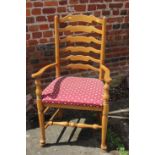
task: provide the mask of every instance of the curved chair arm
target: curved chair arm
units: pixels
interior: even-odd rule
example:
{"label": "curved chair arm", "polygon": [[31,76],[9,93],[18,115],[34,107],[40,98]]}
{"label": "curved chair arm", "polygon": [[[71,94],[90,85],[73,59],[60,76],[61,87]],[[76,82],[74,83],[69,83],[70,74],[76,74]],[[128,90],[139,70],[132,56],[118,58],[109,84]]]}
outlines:
{"label": "curved chair arm", "polygon": [[46,70],[55,66],[57,64],[55,63],[47,65],[42,68],[37,72],[31,75],[32,78],[40,77]]}
{"label": "curved chair arm", "polygon": [[104,80],[106,83],[110,83],[112,80],[112,78],[110,76],[110,71],[106,66],[102,65],[101,64],[101,69],[104,70],[105,74],[104,75]]}

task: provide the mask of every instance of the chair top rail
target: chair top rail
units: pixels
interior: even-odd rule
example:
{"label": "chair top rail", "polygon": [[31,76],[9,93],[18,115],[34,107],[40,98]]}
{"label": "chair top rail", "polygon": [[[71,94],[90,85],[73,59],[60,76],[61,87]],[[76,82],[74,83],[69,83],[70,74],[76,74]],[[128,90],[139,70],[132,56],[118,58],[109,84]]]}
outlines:
{"label": "chair top rail", "polygon": [[89,15],[68,15],[64,17],[59,19],[59,22],[66,22],[67,21],[72,22],[76,22],[80,21],[90,23],[94,22],[102,24],[103,23],[103,19],[98,18],[92,15],[87,16]]}

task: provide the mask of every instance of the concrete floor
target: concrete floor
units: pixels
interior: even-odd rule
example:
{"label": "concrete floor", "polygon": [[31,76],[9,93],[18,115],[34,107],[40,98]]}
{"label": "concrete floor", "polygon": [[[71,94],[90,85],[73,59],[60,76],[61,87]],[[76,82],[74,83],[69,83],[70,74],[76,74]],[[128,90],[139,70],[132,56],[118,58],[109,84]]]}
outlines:
{"label": "concrete floor", "polygon": [[[46,143],[47,143],[45,147],[40,147],[39,144],[39,129],[38,127],[33,129],[27,130],[26,134],[27,144],[26,151],[27,149],[27,155],[76,155],[118,155],[117,151],[113,151],[110,153],[103,152],[100,148],[100,130],[85,129],[68,127],[58,126],[51,126],[53,127],[48,127],[46,130]],[[80,119],[72,119],[73,122],[80,122],[82,123],[86,121],[85,117]]]}
{"label": "concrete floor", "polygon": [[[27,118],[27,122],[26,141],[27,146],[26,147],[27,155],[119,155],[119,153],[115,150],[113,150],[107,153],[102,151],[100,148],[101,135],[101,131],[100,129],[96,130],[90,129],[72,128],[72,127],[55,126],[48,127],[46,130],[46,146],[44,147],[40,147],[39,142],[39,130],[37,117],[34,118],[29,120],[28,116]],[[64,116],[63,121],[70,121],[84,123],[84,122],[88,124],[99,123],[99,119],[97,119],[97,117],[96,113],[92,112],[92,113],[84,111],[83,112],[77,111],[71,111],[67,110],[64,112]],[[127,122],[123,120],[113,119],[109,119],[109,127],[119,135],[127,145],[127,149],[128,147],[128,122]],[[127,100],[123,100],[111,105],[111,109],[114,110],[118,109],[118,107],[126,108],[128,105],[128,98]]]}

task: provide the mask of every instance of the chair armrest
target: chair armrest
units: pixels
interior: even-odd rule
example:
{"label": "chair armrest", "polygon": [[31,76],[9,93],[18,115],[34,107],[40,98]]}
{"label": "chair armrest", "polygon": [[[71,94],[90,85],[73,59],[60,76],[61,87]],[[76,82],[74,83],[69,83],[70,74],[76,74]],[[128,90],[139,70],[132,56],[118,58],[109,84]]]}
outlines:
{"label": "chair armrest", "polygon": [[102,65],[101,64],[101,69],[104,70],[105,74],[104,75],[104,81],[108,83],[109,83],[113,80],[112,79],[110,76],[110,71],[106,66]]}
{"label": "chair armrest", "polygon": [[55,66],[57,64],[55,63],[47,65],[42,68],[37,72],[32,74],[31,77],[33,78],[40,77],[46,70]]}

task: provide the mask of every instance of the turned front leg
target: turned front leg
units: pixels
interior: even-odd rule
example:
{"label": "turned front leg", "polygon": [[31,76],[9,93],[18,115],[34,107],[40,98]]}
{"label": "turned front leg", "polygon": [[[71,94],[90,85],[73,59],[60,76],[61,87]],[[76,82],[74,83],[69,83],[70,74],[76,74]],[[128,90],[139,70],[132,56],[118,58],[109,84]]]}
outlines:
{"label": "turned front leg", "polygon": [[45,143],[45,135],[44,120],[44,113],[43,112],[44,108],[42,104],[41,95],[42,92],[41,87],[41,83],[39,79],[37,79],[36,81],[35,79],[36,91],[36,99],[38,112],[38,116],[40,129],[40,144],[42,147]]}
{"label": "turned front leg", "polygon": [[103,104],[102,117],[102,127],[101,142],[101,149],[105,150],[107,149],[106,140],[107,129],[108,119],[109,105],[109,84],[107,83],[105,83],[104,88]]}

